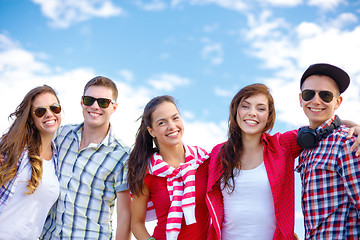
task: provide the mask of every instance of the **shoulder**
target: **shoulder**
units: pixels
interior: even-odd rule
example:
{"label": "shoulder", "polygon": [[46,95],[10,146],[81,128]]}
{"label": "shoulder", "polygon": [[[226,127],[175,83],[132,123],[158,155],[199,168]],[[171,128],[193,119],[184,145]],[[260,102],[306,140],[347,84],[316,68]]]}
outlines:
{"label": "shoulder", "polygon": [[57,131],[57,134],[55,135],[65,135],[70,132],[72,131],[77,132],[75,131],[79,130],[82,125],[78,124],[67,124],[69,125],[64,125],[59,127]]}
{"label": "shoulder", "polygon": [[264,133],[262,137],[262,139],[268,140],[271,141],[278,141],[291,140],[296,139],[298,131],[297,129],[295,130],[293,130],[287,131],[283,133],[278,132],[272,135],[268,134],[269,133]]}
{"label": "shoulder", "polygon": [[[329,141],[330,141],[337,145],[345,146],[349,146],[353,144],[355,142],[356,138],[355,136],[350,137],[352,138],[347,139],[348,131],[349,133],[349,128],[344,125],[342,125],[334,131],[333,134],[330,135]],[[324,139],[327,140],[327,139],[328,138]]]}
{"label": "shoulder", "polygon": [[341,145],[345,143],[346,142],[350,142],[355,141],[355,137],[353,137],[349,139],[346,138],[349,130],[349,128],[344,125],[341,125],[341,126],[332,132],[329,136],[322,140],[326,142],[330,142],[337,145],[341,144]]}
{"label": "shoulder", "polygon": [[226,142],[224,142],[219,144],[218,144],[215,146],[213,148],[210,154],[212,155],[210,156],[217,155],[223,146]]}

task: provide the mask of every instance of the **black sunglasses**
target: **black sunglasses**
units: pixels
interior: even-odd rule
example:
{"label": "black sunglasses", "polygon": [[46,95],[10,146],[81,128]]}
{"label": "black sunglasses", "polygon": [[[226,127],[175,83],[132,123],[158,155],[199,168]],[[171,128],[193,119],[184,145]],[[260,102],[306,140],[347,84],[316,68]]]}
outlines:
{"label": "black sunglasses", "polygon": [[[318,91],[318,93],[320,97],[324,102],[328,103],[332,101],[334,96],[332,92],[328,91]],[[305,90],[303,90],[301,94],[304,101],[309,101],[315,97],[316,91],[307,89]]]}
{"label": "black sunglasses", "polygon": [[110,99],[104,98],[96,98],[89,96],[82,96],[83,104],[87,106],[92,106],[96,100],[98,104],[101,108],[106,108],[108,107],[110,103],[115,103],[115,101]]}
{"label": "black sunglasses", "polygon": [[49,109],[55,114],[59,114],[61,111],[61,106],[58,104],[54,104],[48,107],[39,107],[35,108],[33,112],[36,117],[40,118],[44,116],[47,110],[48,109]]}

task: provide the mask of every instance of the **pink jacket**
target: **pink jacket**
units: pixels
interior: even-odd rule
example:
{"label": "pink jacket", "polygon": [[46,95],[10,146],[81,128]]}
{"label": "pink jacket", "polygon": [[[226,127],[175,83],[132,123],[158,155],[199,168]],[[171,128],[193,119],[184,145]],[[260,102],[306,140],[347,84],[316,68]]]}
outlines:
{"label": "pink jacket", "polygon": [[[294,239],[294,160],[299,155],[302,150],[298,145],[296,140],[297,130],[282,133],[276,133],[274,136],[267,133],[263,133],[261,140],[264,146],[264,162],[271,188],[274,200],[275,214],[277,224],[273,239]],[[221,162],[218,158],[218,154],[224,143],[214,146],[212,151],[209,166],[209,176],[207,188],[206,201],[210,214],[211,219],[211,223],[208,236],[208,239],[215,240],[221,240],[221,227],[224,219],[223,200],[219,182],[222,172]]]}

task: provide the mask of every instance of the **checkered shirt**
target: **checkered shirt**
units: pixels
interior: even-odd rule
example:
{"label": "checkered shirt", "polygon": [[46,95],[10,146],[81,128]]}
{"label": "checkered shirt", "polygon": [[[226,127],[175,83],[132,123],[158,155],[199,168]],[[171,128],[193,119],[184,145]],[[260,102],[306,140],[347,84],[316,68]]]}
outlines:
{"label": "checkered shirt", "polygon": [[61,189],[59,198],[56,205],[52,208],[51,213],[45,224],[42,239],[112,239],[112,216],[117,192],[127,190],[126,175],[126,170],[123,165],[127,162],[129,154],[129,149],[123,145],[119,139],[115,138],[110,129],[104,140],[99,144],[91,144],[87,147],[79,151],[80,142],[83,129],[83,124],[79,125],[67,125],[60,128],[57,132],[55,138],[55,143],[58,148],[59,160],[58,158],[59,180]]}
{"label": "checkered shirt", "polygon": [[[360,239],[360,158],[355,156],[355,152],[348,151],[354,142],[354,137],[348,140],[346,138],[348,130],[343,124],[320,142],[316,148],[304,150],[300,155],[299,160],[299,164],[295,169],[301,174],[302,188],[302,208],[304,216],[305,228],[305,239]],[[331,118],[315,130],[317,131],[328,126],[333,122],[334,118]]]}

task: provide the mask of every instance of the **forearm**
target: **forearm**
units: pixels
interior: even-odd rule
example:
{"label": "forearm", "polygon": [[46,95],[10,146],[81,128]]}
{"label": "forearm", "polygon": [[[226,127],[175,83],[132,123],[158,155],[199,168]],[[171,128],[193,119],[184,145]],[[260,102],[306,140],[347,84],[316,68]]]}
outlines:
{"label": "forearm", "polygon": [[145,226],[145,223],[139,222],[132,222],[131,225],[132,232],[134,236],[135,236],[137,240],[145,240],[150,237],[150,235],[147,230]]}
{"label": "forearm", "polygon": [[353,127],[355,127],[359,125],[360,124],[356,124],[355,122],[349,120],[345,120],[341,119],[342,124],[343,124],[350,128]]}
{"label": "forearm", "polygon": [[131,238],[131,231],[130,227],[131,215],[131,211],[130,196],[128,191],[125,191],[117,193],[117,221],[116,236],[116,240],[130,240]]}
{"label": "forearm", "polygon": [[129,240],[131,239],[131,235],[130,222],[128,219],[127,221],[125,220],[120,218],[120,220],[118,217],[117,221],[116,236],[116,240]]}

